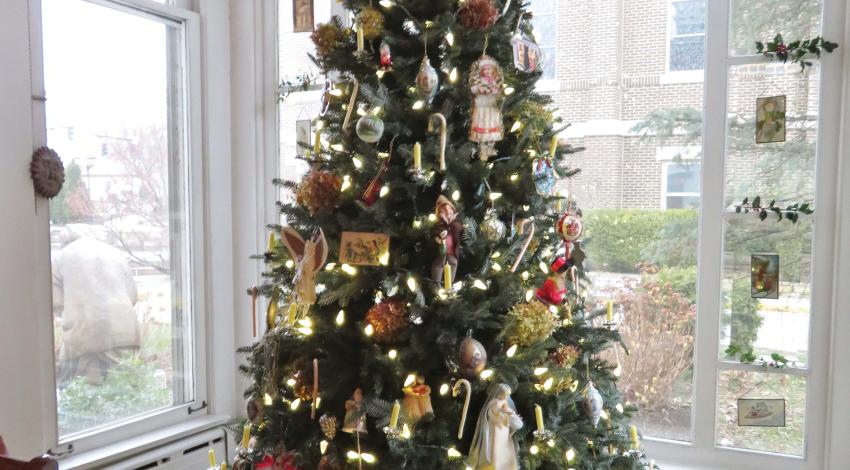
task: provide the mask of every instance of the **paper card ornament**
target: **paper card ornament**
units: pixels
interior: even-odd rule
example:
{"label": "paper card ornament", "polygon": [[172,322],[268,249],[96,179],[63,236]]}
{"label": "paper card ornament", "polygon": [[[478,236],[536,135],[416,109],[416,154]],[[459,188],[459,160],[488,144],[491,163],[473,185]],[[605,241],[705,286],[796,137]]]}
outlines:
{"label": "paper card ornament", "polygon": [[748,426],[757,427],[786,427],[786,402],[784,398],[772,399],[762,399],[740,398],[737,400],[738,414],[738,426],[744,427]]}
{"label": "paper card ornament", "polygon": [[514,64],[517,69],[524,72],[534,72],[539,69],[542,57],[542,52],[539,46],[533,40],[519,36],[514,36],[511,41],[513,52]]}
{"label": "paper card ornament", "polygon": [[354,265],[370,265],[374,266],[387,264],[389,254],[390,240],[388,234],[378,233],[354,232],[342,232],[341,238],[340,249],[339,262]]}

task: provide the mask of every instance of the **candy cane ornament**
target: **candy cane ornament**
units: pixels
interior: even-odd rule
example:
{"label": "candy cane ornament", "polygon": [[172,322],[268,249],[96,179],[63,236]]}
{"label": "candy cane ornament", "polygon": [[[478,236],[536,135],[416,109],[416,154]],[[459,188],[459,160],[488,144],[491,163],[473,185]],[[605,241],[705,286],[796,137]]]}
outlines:
{"label": "candy cane ornament", "polygon": [[350,100],[347,107],[346,114],[342,128],[342,129],[347,131],[348,127],[350,123],[353,110],[355,106],[357,97],[359,92],[359,81],[355,78],[353,80],[354,84]]}
{"label": "candy cane ornament", "polygon": [[458,439],[462,439],[465,422],[471,398],[471,385],[469,381],[465,379],[460,379],[453,385],[452,392],[452,397],[457,397],[460,392],[461,385],[465,389],[466,393],[464,400],[464,405],[458,431]]}
{"label": "candy cane ornament", "polygon": [[311,419],[316,419],[316,413],[318,405],[319,387],[319,366],[318,359],[314,357],[313,362],[313,387],[312,394],[311,415]]}
{"label": "candy cane ornament", "polygon": [[428,126],[428,132],[434,132],[436,131],[434,123],[436,119],[440,126],[440,146],[439,165],[439,169],[442,173],[446,171],[445,154],[447,142],[447,122],[445,116],[440,113],[434,113],[429,117]]}
{"label": "candy cane ornament", "polygon": [[535,225],[532,219],[524,219],[519,222],[519,233],[521,234],[526,231],[526,227],[528,227],[528,233],[522,249],[519,254],[517,258],[511,267],[510,272],[515,272],[523,258],[533,238],[535,231]]}

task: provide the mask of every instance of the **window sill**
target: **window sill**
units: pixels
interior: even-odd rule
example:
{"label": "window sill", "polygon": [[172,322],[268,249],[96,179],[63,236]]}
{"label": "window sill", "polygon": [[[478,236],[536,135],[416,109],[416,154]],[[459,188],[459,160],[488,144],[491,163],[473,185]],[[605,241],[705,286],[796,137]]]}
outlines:
{"label": "window sill", "polygon": [[164,428],[92,450],[69,456],[59,460],[60,470],[72,470],[102,466],[110,462],[114,462],[121,458],[125,458],[168,443],[227,423],[231,418],[226,415],[209,415],[188,420],[179,424]]}
{"label": "window sill", "polygon": [[660,75],[659,80],[659,84],[664,85],[675,84],[702,83],[704,80],[705,74],[704,70],[693,70],[691,71],[669,71]]}

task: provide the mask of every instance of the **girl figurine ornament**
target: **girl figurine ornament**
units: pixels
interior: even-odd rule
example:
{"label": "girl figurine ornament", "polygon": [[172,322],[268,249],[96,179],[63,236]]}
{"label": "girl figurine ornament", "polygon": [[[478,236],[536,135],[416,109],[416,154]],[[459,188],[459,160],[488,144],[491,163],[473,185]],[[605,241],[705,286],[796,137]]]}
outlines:
{"label": "girl figurine ornament", "polygon": [[523,427],[523,423],[510,396],[512,388],[505,384],[497,384],[491,390],[487,400],[479,415],[469,454],[469,466],[477,470],[519,470],[518,448],[513,436],[517,431]]}
{"label": "girl figurine ornament", "polygon": [[480,148],[479,158],[483,161],[487,161],[489,157],[495,154],[495,144],[503,138],[503,127],[500,98],[503,90],[502,86],[504,81],[500,65],[494,58],[484,54],[472,66],[469,81],[470,91],[474,96],[469,140],[479,144]]}

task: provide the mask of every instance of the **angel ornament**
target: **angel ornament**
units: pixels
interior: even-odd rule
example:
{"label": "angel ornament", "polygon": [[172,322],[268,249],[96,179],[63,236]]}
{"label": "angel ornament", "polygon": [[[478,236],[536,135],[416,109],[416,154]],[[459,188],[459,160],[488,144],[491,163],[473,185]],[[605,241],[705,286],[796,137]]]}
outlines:
{"label": "angel ornament", "polygon": [[282,239],[292,258],[297,263],[294,281],[292,304],[296,305],[295,309],[291,308],[287,324],[292,325],[302,316],[306,313],[310,306],[316,302],[316,293],[315,278],[316,274],[325,264],[328,253],[328,246],[323,231],[319,227],[314,233],[312,237],[307,241],[296,231],[290,227],[282,227],[281,232]]}
{"label": "angel ornament", "polygon": [[477,470],[519,470],[518,449],[513,437],[516,432],[523,427],[523,423],[510,396],[511,388],[505,384],[499,384],[491,389],[488,399],[480,413],[474,434],[469,454],[469,466]]}
{"label": "angel ornament", "polygon": [[503,138],[503,127],[500,98],[503,91],[502,85],[504,81],[501,68],[495,59],[485,54],[480,57],[472,66],[469,82],[470,90],[474,97],[469,139],[479,144],[480,148],[480,160],[485,161],[491,156],[495,154],[495,144]]}

